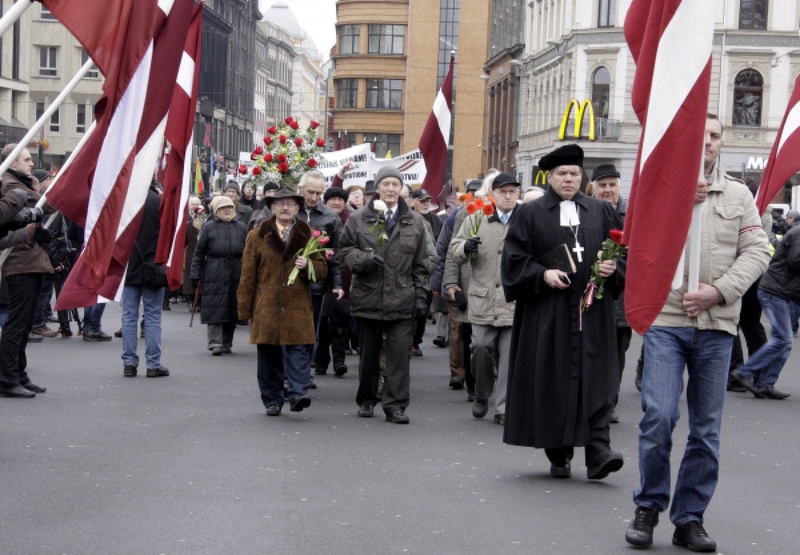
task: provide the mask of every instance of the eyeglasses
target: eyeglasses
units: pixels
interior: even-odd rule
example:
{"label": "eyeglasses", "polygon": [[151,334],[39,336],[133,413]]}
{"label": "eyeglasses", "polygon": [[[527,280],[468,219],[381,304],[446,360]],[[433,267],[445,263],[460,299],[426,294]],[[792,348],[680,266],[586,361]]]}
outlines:
{"label": "eyeglasses", "polygon": [[285,200],[276,200],[272,202],[273,207],[274,206],[281,207],[287,207],[296,206],[297,202],[293,200],[289,199]]}

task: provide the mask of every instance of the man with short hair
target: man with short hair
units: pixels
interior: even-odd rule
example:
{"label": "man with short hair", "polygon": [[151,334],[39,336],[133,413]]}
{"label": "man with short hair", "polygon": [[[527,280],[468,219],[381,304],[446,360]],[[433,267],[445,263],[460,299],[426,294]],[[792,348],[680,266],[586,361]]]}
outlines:
{"label": "man with short hair", "polygon": [[[373,417],[373,407],[381,401],[388,423],[407,424],[409,419],[405,412],[410,400],[410,384],[408,339],[411,335],[412,317],[427,314],[428,258],[425,246],[426,232],[422,218],[411,210],[401,197],[402,176],[395,168],[385,167],[376,174],[375,183],[379,198],[371,200],[365,207],[351,215],[345,225],[340,242],[340,251],[343,262],[354,272],[350,295],[352,315],[358,319],[359,335],[359,386],[356,398],[360,417]],[[380,373],[379,359],[384,332],[386,336],[386,375],[382,398],[378,396]]]}
{"label": "man with short hair", "polygon": [[[606,279],[604,297],[595,300],[589,309],[581,313],[580,304],[598,254],[611,229],[622,229],[622,221],[611,205],[579,193],[582,176],[583,149],[570,143],[541,158],[538,165],[547,172],[550,188],[541,199],[517,207],[513,223],[506,236],[502,262],[502,280],[507,301],[516,301],[509,370],[504,441],[510,444],[543,448],[551,464],[551,477],[570,478],[574,446],[584,446],[587,477],[592,480],[602,479],[623,467],[623,456],[610,448],[609,420],[618,388],[617,352],[607,346],[616,344],[615,310],[613,296],[618,295],[624,284],[624,266],[612,260],[598,261],[598,274]],[[574,256],[574,273],[569,264],[560,264],[566,248]]]}
{"label": "man with short hair", "polygon": [[[472,330],[471,367],[475,377],[475,399],[472,406],[472,417],[483,418],[488,412],[489,398],[495,394],[495,406],[494,423],[503,424],[505,417],[508,369],[514,313],[514,302],[506,301],[501,286],[501,257],[507,232],[520,196],[521,186],[513,175],[501,173],[493,179],[491,193],[495,210],[492,215],[471,215],[466,218],[451,243],[449,251],[457,264],[470,264],[471,270],[470,288],[467,300],[468,315]],[[480,218],[478,233],[473,236],[472,231],[476,225],[475,218]],[[444,287],[449,288],[456,284],[446,283]]]}
{"label": "man with short hair", "polygon": [[718,481],[720,432],[733,338],[736,333],[742,295],[765,270],[769,260],[768,241],[752,196],[744,184],[724,174],[717,164],[722,144],[722,124],[715,115],[708,114],[705,127],[704,178],[698,181],[695,203],[702,204],[702,231],[698,290],[688,293],[685,276],[681,287],[670,292],[664,307],[644,336],[644,366],[641,395],[644,414],[639,426],[639,488],[634,492],[635,514],[625,536],[627,543],[637,547],[651,547],[659,514],[670,506],[670,461],[673,431],[678,420],[684,368],[688,371],[687,393],[689,436],[678,474],[670,509],[670,519],[675,526],[672,543],[699,552],[716,552],[716,545],[703,526],[704,516]]}

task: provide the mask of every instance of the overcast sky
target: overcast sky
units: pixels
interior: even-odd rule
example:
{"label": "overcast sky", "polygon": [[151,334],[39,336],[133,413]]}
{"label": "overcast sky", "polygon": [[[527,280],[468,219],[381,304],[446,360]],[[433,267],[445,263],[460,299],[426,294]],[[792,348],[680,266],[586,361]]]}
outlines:
{"label": "overcast sky", "polygon": [[301,26],[309,35],[316,45],[322,57],[327,59],[330,49],[335,44],[335,23],[336,17],[335,6],[336,0],[260,0],[260,11],[264,12],[275,3],[282,2],[288,5]]}

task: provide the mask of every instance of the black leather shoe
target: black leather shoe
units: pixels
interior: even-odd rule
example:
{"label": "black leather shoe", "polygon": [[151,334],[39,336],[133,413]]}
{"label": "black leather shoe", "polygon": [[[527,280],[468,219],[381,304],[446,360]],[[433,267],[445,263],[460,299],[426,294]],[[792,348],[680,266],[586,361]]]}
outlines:
{"label": "black leather shoe", "polygon": [[358,412],[358,416],[364,418],[372,418],[374,415],[374,410],[372,405],[365,404],[360,406]]}
{"label": "black leather shoe", "polygon": [[309,383],[308,388],[309,389],[317,389],[317,386],[313,380]]}
{"label": "black leather shoe", "polygon": [[34,392],[29,390],[21,385],[18,385],[13,387],[0,389],[0,396],[6,397],[19,398],[34,398],[37,394]]}
{"label": "black leather shoe", "polygon": [[403,409],[395,409],[386,413],[386,421],[397,424],[408,424],[410,421],[409,417],[404,413]]}
{"label": "black leather shoe", "polygon": [[441,336],[436,336],[438,337],[435,337],[433,341],[432,341],[434,345],[440,348],[447,348],[448,346],[448,340],[445,338]]}
{"label": "black leather shoe", "polygon": [[146,372],[146,378],[169,377],[169,370],[163,367],[156,368],[148,368]]}
{"label": "black leather shoe", "polygon": [[729,381],[735,385],[743,387],[748,391],[752,393],[756,398],[764,398],[762,394],[761,394],[751,378],[747,378],[742,375],[736,370],[731,370],[729,373]]}
{"label": "black leather shoe", "polygon": [[485,400],[476,398],[473,403],[472,410],[472,414],[474,418],[484,418],[488,412],[488,400]]}
{"label": "black leather shoe", "polygon": [[316,375],[326,375],[327,373],[327,366],[323,367],[317,366],[314,371],[315,376]]}
{"label": "black leather shoe", "polygon": [[464,381],[456,376],[452,376],[454,377],[451,377],[449,383],[449,387],[454,390],[462,390],[464,387]]}
{"label": "black leather shoe", "polygon": [[123,369],[123,373],[124,377],[136,377],[137,375],[137,367],[132,365],[125,365]]}
{"label": "black leather shoe", "polygon": [[290,400],[290,412],[302,412],[306,408],[308,408],[311,404],[311,400],[308,396],[298,395]]}
{"label": "black leather shoe", "polygon": [[559,479],[566,479],[571,477],[571,462],[567,462],[563,465],[559,465],[551,464],[550,473],[551,477]]}
{"label": "black leather shoe", "polygon": [[102,331],[98,331],[96,332],[84,332],[82,337],[83,341],[92,342],[104,342],[111,341],[112,337]]}
{"label": "black leather shoe", "polygon": [[609,450],[599,457],[595,464],[593,464],[587,468],[587,478],[593,480],[598,480],[606,478],[610,473],[619,471],[623,467],[624,461],[622,455],[617,452]]}
{"label": "black leather shoe", "polygon": [[782,392],[771,386],[769,387],[759,387],[758,392],[761,396],[763,398],[775,400],[782,400],[790,397],[790,394]]}
{"label": "black leather shoe", "polygon": [[334,372],[336,377],[343,377],[348,371],[348,367],[344,364],[340,364],[335,367]]}
{"label": "black leather shoe", "polygon": [[708,536],[707,532],[701,523],[697,521],[691,521],[683,525],[676,527],[672,540],[673,545],[685,547],[691,551],[698,552],[716,552],[716,542]]}
{"label": "black leather shoe", "polygon": [[280,416],[281,414],[281,406],[276,404],[270,404],[266,409],[266,414],[269,416]]}
{"label": "black leather shoe", "polygon": [[37,385],[31,381],[26,384],[21,385],[29,391],[38,394],[42,394],[46,392],[47,388]]}
{"label": "black leather shoe", "polygon": [[634,517],[626,532],[625,537],[627,543],[636,547],[645,548],[652,546],[653,542],[653,531],[659,520],[659,512],[655,509],[644,507],[637,507],[635,511]]}

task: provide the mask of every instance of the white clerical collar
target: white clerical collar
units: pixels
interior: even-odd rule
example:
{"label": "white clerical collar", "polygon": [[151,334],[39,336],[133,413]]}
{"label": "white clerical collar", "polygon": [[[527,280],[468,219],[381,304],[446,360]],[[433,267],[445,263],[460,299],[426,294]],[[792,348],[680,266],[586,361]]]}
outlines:
{"label": "white clerical collar", "polygon": [[560,225],[564,227],[570,227],[580,225],[578,210],[574,201],[565,200],[560,202]]}

